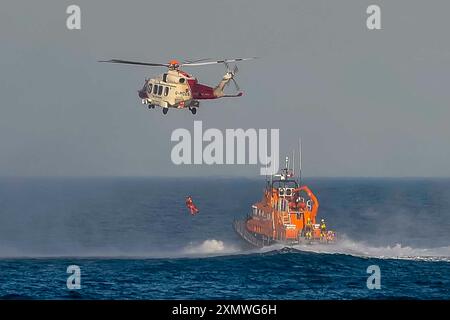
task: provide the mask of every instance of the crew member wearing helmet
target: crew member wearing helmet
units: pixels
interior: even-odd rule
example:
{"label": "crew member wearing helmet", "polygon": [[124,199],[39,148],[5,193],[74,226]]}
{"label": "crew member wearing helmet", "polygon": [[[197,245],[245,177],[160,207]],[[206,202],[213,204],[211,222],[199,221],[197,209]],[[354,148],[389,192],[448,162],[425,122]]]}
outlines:
{"label": "crew member wearing helmet", "polygon": [[321,236],[323,239],[326,235],[326,227],[325,220],[323,219],[321,219],[320,228],[321,232]]}
{"label": "crew member wearing helmet", "polygon": [[311,218],[308,218],[306,224],[305,228],[306,234],[306,239],[310,240],[312,237],[312,223]]}

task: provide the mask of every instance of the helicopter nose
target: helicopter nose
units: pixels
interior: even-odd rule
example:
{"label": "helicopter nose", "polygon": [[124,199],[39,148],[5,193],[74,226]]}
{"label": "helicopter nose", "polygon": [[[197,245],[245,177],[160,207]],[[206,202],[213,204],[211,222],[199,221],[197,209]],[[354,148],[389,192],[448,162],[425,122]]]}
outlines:
{"label": "helicopter nose", "polygon": [[138,92],[138,96],[142,99],[148,98],[147,94],[145,90],[139,90]]}

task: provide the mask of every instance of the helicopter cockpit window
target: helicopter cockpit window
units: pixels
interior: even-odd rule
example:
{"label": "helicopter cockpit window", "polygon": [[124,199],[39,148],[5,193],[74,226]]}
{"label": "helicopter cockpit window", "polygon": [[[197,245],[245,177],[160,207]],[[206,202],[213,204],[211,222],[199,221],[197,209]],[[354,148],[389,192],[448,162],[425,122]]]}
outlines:
{"label": "helicopter cockpit window", "polygon": [[164,90],[164,96],[168,96],[169,91],[169,87],[165,87]]}
{"label": "helicopter cockpit window", "polygon": [[162,95],[163,87],[164,86],[159,86],[158,91],[158,95],[161,96]]}
{"label": "helicopter cockpit window", "polygon": [[179,83],[184,83],[185,82],[185,78],[180,78],[179,81]]}
{"label": "helicopter cockpit window", "polygon": [[153,94],[156,95],[157,94],[158,86],[159,85],[154,85],[153,90]]}
{"label": "helicopter cockpit window", "polygon": [[150,93],[152,92],[152,86],[153,86],[150,82],[147,86],[147,92]]}
{"label": "helicopter cockpit window", "polygon": [[163,82],[167,82],[167,75],[169,74],[165,73],[163,75]]}

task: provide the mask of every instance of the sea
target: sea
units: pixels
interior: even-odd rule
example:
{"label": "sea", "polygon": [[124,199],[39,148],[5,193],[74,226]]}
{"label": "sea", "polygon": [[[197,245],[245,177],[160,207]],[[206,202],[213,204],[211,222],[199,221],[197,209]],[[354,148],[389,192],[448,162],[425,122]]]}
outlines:
{"label": "sea", "polygon": [[[302,182],[313,190],[320,202],[319,215],[339,235],[336,245],[271,246],[260,249],[250,247],[232,230],[233,219],[247,216],[253,203],[261,199],[265,179],[229,178],[136,178],[132,177],[58,178],[0,178],[0,299],[129,299],[133,300],[162,299],[263,299],[288,300],[311,299],[450,299],[450,179],[412,178],[303,178]],[[186,195],[191,195],[200,212],[192,216],[184,204]]]}

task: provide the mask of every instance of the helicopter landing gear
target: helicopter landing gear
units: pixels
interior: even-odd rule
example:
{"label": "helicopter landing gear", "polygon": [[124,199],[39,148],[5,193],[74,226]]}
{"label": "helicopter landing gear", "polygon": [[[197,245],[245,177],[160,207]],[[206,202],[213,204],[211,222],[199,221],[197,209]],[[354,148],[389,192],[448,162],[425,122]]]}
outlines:
{"label": "helicopter landing gear", "polygon": [[148,109],[154,109],[155,107],[155,105],[149,104],[148,107]]}
{"label": "helicopter landing gear", "polygon": [[165,116],[168,112],[169,108],[165,107],[165,109],[164,107],[162,111],[163,113]]}
{"label": "helicopter landing gear", "polygon": [[200,104],[199,101],[195,100],[193,102],[192,100],[191,107],[190,105],[189,109],[194,116],[197,112],[197,108],[199,107]]}

